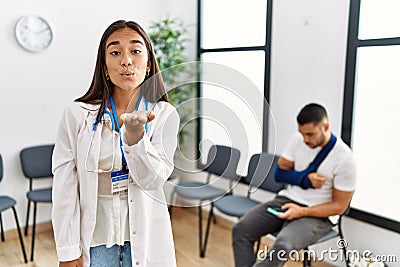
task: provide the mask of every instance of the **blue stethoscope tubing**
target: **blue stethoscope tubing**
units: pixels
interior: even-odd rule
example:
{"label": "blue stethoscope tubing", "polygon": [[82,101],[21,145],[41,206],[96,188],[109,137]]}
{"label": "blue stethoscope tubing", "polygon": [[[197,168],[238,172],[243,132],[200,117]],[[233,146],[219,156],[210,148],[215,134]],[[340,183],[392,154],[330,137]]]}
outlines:
{"label": "blue stethoscope tubing", "polygon": [[[113,134],[113,141],[114,139],[114,132],[116,129],[115,125],[116,126],[117,124],[119,134],[121,154],[122,154],[122,161],[123,169],[125,169],[127,165],[125,156],[122,148],[123,146],[118,118],[114,102],[111,96],[110,97],[110,103],[113,113],[113,114],[109,111],[107,109],[108,104],[105,100],[104,110],[102,115],[97,117],[97,118],[93,125],[93,134],[90,141],[89,150],[93,141],[94,136],[97,129],[97,126],[103,116],[106,114],[110,117]],[[107,172],[111,171],[114,167],[115,154],[114,145],[114,140],[113,142],[113,150],[112,155],[113,153],[112,164],[111,169],[106,171],[100,170],[94,171],[97,172]],[[140,103],[143,97],[141,92],[135,110],[138,111]],[[148,102],[146,98],[144,98],[146,111],[148,111]],[[88,153],[85,162],[85,166],[86,170],[88,170],[87,165],[89,151],[88,149]],[[148,125],[146,122],[145,126],[144,124],[146,133],[148,132]]]}
{"label": "blue stethoscope tubing", "polygon": [[[116,124],[118,128],[119,133],[120,131],[119,122],[116,111],[115,107],[114,102],[111,96],[110,97],[110,103],[112,110],[115,115],[115,116],[109,111],[106,108],[109,102],[105,101],[103,115],[106,114],[110,117],[112,125],[112,128],[113,132],[116,128],[115,127]],[[97,125],[100,121],[102,116],[98,116],[94,124],[93,125],[93,131],[96,131],[97,127]],[[142,98],[142,93],[141,93],[135,110],[138,111],[139,106]],[[148,102],[146,98],[144,98],[145,104],[145,110],[148,111]],[[148,131],[148,125],[146,122],[145,126],[146,134]],[[117,121],[117,123],[114,122]]]}

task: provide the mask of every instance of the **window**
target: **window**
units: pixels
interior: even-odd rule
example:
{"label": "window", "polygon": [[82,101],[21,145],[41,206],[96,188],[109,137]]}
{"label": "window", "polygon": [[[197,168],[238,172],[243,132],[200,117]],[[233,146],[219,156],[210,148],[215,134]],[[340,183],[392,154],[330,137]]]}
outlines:
{"label": "window", "polygon": [[[207,151],[212,144],[220,144],[237,148],[242,152],[238,170],[238,174],[243,174],[247,169],[247,163],[252,155],[266,149],[267,145],[263,138],[266,125],[262,122],[268,119],[269,110],[268,106],[269,94],[269,76],[270,48],[272,0],[256,0],[249,4],[224,0],[219,1],[205,0],[199,0],[199,17],[198,30],[200,34],[198,55],[202,63],[202,74],[200,88],[200,108],[199,151]],[[201,163],[205,165],[207,153],[201,153]]]}
{"label": "window", "polygon": [[253,0],[250,5],[239,1],[221,0],[216,1],[210,0],[202,0],[202,42],[201,46],[206,49],[236,47],[265,46],[266,30],[266,13],[267,5],[265,0]]}
{"label": "window", "polygon": [[345,141],[351,145],[357,158],[358,166],[358,186],[352,201],[353,212],[355,216],[386,228],[400,232],[400,211],[394,204],[400,194],[400,166],[397,162],[400,145],[400,127],[397,123],[400,112],[400,78],[399,74],[400,66],[400,18],[396,12],[400,7],[400,2],[393,0],[375,1],[367,0],[351,2],[348,44],[348,49],[343,117],[342,136]]}

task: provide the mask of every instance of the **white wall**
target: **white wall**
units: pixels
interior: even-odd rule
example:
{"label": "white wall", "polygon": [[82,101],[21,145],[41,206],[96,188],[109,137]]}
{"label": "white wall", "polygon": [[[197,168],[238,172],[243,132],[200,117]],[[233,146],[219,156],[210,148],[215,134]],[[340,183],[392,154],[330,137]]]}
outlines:
{"label": "white wall", "polygon": [[[340,134],[341,126],[343,95],[345,56],[347,36],[349,0],[336,1],[332,0],[326,1],[305,0],[307,1],[284,0],[282,1],[274,1],[272,39],[271,86],[271,105],[275,120],[277,153],[281,152],[286,142],[293,132],[297,130],[296,116],[302,106],[313,101],[323,104],[329,112],[331,127],[335,133]],[[270,145],[275,144],[271,141]]]}
{"label": "white wall", "polygon": [[[136,20],[145,27],[151,21],[168,14],[183,17],[187,23],[193,23],[192,39],[195,40],[196,6],[195,0],[172,0],[130,1],[126,0],[50,1],[7,0],[2,2],[0,12],[0,39],[2,40],[0,52],[0,77],[2,82],[1,113],[0,153],[3,157],[5,168],[4,179],[0,185],[0,194],[9,194],[17,200],[17,206],[20,223],[24,226],[26,207],[26,192],[28,184],[20,169],[18,153],[23,147],[54,142],[58,122],[65,106],[75,98],[83,94],[88,87],[92,76],[99,39],[105,28],[113,21],[120,18]],[[288,138],[296,129],[295,117],[301,106],[311,101],[316,101],[325,105],[329,112],[332,130],[336,133],[340,133],[341,124],[348,11],[349,0],[328,0],[324,1],[312,0],[280,0],[274,2],[271,84],[271,102],[276,125],[276,137],[277,153],[281,152]],[[344,230],[351,249],[363,250],[369,249],[378,254],[395,254],[400,261],[399,247],[400,239],[398,234],[375,227],[346,217],[344,224]],[[26,14],[34,14],[41,15],[49,21],[54,31],[54,41],[48,50],[38,54],[32,54],[24,51],[17,43],[14,36],[14,27],[17,19]],[[37,222],[50,221],[50,205],[40,205]],[[15,228],[12,216],[10,212],[3,214],[5,230]],[[194,59],[195,51],[195,42],[189,44],[188,55],[189,59]],[[261,201],[271,197],[258,191],[255,196]],[[50,185],[52,180],[48,179],[41,186]],[[238,192],[244,193],[245,187],[239,187]]]}
{"label": "white wall", "polygon": [[[125,0],[94,0],[82,1],[74,0],[64,1],[38,0],[34,1],[24,0],[8,0],[1,3],[0,16],[0,35],[1,43],[0,56],[1,60],[0,69],[1,88],[0,121],[1,128],[0,139],[0,152],[3,158],[4,166],[4,178],[0,185],[0,195],[8,194],[17,200],[17,207],[20,224],[24,226],[27,202],[25,194],[28,189],[28,181],[23,176],[19,161],[19,151],[25,147],[29,146],[54,143],[58,124],[64,109],[73,99],[83,94],[89,87],[93,73],[98,45],[100,39],[103,32],[109,24],[118,19],[134,20],[138,22],[145,28],[150,22],[169,15],[173,17],[179,15],[188,23],[195,23],[195,1],[173,0],[168,1],[162,0],[141,1]],[[43,16],[49,22],[53,30],[54,36],[53,42],[47,50],[37,54],[27,52],[18,45],[14,32],[15,24],[20,17],[27,14],[33,14]],[[38,210],[38,222],[50,221],[50,205],[41,204]],[[3,214],[4,226],[5,230],[16,228],[11,211]],[[39,183],[37,187],[51,186],[51,179]],[[189,45],[188,56],[193,59],[194,43]],[[195,32],[195,24],[192,31]]]}

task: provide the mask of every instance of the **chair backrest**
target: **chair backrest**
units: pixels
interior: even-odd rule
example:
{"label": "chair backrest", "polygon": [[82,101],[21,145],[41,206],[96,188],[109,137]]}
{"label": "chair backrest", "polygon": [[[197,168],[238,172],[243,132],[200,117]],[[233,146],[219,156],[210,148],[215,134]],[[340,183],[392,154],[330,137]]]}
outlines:
{"label": "chair backrest", "polygon": [[226,178],[234,180],[238,180],[240,178],[237,174],[237,168],[240,157],[240,152],[238,149],[230,147],[219,145],[213,145],[210,149],[208,155],[205,171]]}
{"label": "chair backrest", "polygon": [[2,181],[3,177],[3,166],[2,157],[0,153],[0,183]]}
{"label": "chair backrest", "polygon": [[248,170],[247,176],[245,178],[245,182],[249,184],[251,188],[258,188],[275,193],[279,191],[284,188],[284,184],[278,183],[275,180],[273,176],[275,167],[276,167],[277,163],[279,157],[265,152],[253,155],[249,161]]}
{"label": "chair backrest", "polygon": [[24,149],[20,152],[20,159],[23,172],[25,176],[30,179],[39,178],[44,178],[53,176],[52,173],[52,155],[54,147],[54,144],[50,145],[46,145],[29,147]]}

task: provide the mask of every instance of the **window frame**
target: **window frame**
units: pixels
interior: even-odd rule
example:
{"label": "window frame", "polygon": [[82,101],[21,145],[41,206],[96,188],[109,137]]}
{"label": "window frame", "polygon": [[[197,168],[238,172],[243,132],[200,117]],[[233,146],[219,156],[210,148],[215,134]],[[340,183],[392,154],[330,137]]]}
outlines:
{"label": "window frame", "polygon": [[[207,48],[202,48],[202,13],[203,11],[202,0],[197,0],[197,59],[201,61],[202,54],[207,53],[246,51],[264,51],[265,56],[264,61],[264,91],[263,120],[263,124],[262,129],[263,133],[262,138],[262,151],[268,151],[268,140],[269,120],[268,115],[270,112],[269,107],[265,105],[265,102],[270,103],[270,77],[271,55],[271,46],[272,24],[272,9],[273,0],[267,0],[266,17],[266,33],[264,45],[251,46]],[[198,145],[202,137],[202,126],[201,119],[197,118],[197,125],[198,125],[196,134],[197,138],[197,143]],[[201,84],[197,82],[197,106],[201,108]],[[199,146],[197,145],[196,158],[199,159],[201,155]],[[197,167],[201,169],[205,167],[201,162],[201,160],[197,160]],[[197,80],[201,81],[201,74],[198,72]]]}
{"label": "window frame", "polygon": [[[374,46],[385,46],[400,45],[400,37],[369,39],[358,39],[360,16],[361,0],[350,1],[349,22],[348,31],[347,50],[345,72],[345,79],[343,101],[342,126],[341,136],[344,142],[351,147],[352,139],[353,120],[355,109],[354,103],[355,99],[356,76],[357,66],[357,56],[358,48]],[[395,232],[400,233],[400,222],[359,209],[351,207],[350,212],[348,216],[358,220],[372,224]]]}

